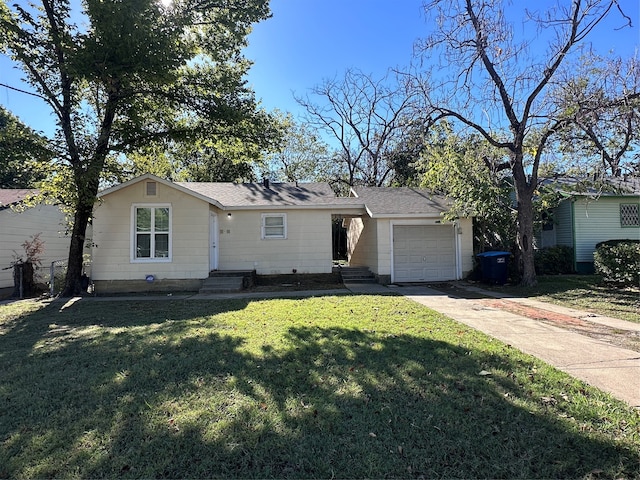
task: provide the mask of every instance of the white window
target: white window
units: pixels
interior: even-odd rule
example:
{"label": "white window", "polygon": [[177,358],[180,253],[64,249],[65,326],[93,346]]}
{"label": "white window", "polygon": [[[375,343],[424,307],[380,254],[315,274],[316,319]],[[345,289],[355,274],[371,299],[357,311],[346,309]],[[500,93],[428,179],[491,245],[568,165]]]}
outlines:
{"label": "white window", "polygon": [[640,219],[639,204],[620,204],[620,221],[622,227],[636,227],[640,226]]}
{"label": "white window", "polygon": [[262,214],[262,225],[261,230],[262,232],[261,239],[287,239],[287,233],[286,214]]}
{"label": "white window", "polygon": [[171,207],[168,205],[133,205],[132,212],[132,261],[171,261]]}

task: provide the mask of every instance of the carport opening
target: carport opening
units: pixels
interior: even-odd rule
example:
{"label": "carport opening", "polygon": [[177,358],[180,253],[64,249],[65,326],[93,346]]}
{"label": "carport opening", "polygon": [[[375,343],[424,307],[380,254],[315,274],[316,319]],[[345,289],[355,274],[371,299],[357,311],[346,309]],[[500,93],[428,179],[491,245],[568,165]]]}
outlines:
{"label": "carport opening", "polygon": [[332,215],[332,252],[334,264],[345,264],[347,261],[347,230],[344,224],[342,216]]}

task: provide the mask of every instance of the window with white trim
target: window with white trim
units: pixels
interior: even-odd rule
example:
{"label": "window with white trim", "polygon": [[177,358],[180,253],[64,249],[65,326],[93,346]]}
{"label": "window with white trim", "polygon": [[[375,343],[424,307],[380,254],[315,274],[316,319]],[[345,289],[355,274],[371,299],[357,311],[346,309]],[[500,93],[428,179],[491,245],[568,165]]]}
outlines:
{"label": "window with white trim", "polygon": [[640,226],[640,204],[620,204],[620,221],[621,227],[636,227]]}
{"label": "window with white trim", "polygon": [[287,239],[287,229],[286,214],[262,214],[261,239]]}
{"label": "window with white trim", "polygon": [[168,205],[133,205],[132,212],[132,261],[171,261],[171,207]]}

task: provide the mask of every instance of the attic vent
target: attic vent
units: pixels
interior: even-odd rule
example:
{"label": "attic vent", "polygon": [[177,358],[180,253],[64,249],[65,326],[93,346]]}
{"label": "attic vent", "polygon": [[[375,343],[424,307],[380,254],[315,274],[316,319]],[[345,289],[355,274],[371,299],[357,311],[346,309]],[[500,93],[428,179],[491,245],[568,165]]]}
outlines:
{"label": "attic vent", "polygon": [[149,196],[156,196],[157,194],[157,182],[153,181],[148,181],[150,182],[146,182],[146,195]]}

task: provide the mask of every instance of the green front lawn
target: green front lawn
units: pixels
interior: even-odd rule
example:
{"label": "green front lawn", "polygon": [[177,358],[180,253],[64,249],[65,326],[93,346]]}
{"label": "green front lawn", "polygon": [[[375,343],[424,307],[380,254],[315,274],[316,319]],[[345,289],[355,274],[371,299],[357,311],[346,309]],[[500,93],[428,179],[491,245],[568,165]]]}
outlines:
{"label": "green front lawn", "polygon": [[599,275],[557,275],[553,276],[538,276],[538,286],[526,288],[515,285],[509,285],[502,287],[493,287],[491,289],[518,296],[534,297],[539,300],[569,307],[593,312],[602,315],[640,323],[640,287],[619,286],[604,283]]}
{"label": "green front lawn", "polygon": [[569,477],[622,478],[640,475],[640,413],[535,359],[399,296],[331,296],[311,299],[251,301],[81,301],[67,306],[59,301],[30,312],[39,305],[29,301],[0,307],[0,477],[22,478],[177,477],[308,478],[430,478],[437,477],[546,478]]}

